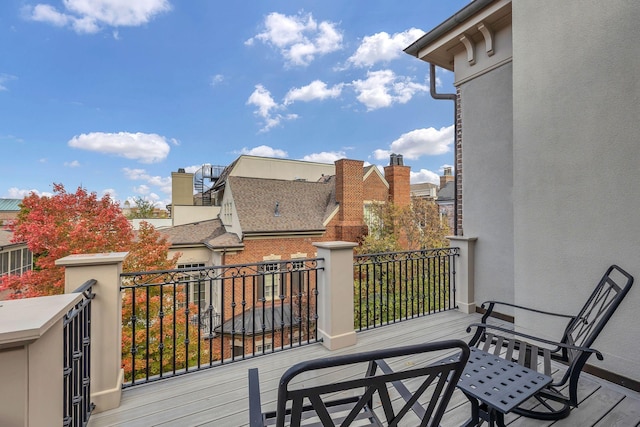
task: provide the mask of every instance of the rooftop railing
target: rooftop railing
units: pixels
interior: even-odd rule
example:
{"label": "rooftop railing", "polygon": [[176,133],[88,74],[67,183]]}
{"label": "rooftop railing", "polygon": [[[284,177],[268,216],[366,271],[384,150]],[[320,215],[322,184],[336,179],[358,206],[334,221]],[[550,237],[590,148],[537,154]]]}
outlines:
{"label": "rooftop railing", "polygon": [[[356,330],[376,327],[459,306],[461,311],[474,309],[473,284],[467,272],[473,268],[473,239],[458,242],[460,248],[353,256],[355,244],[346,242],[316,242],[317,258],[267,261],[255,264],[122,274],[122,264],[128,253],[73,255],[57,260],[55,264],[65,266],[65,295],[4,302],[0,307],[0,319],[11,319],[11,325],[0,332],[0,374],[13,380],[0,383],[0,394],[12,410],[8,418],[21,425],[28,416],[30,425],[84,425],[91,411],[100,412],[119,406],[123,387],[129,386],[315,342],[332,351],[357,343]],[[62,370],[59,375],[42,374]],[[27,394],[12,391],[29,389]]]}
{"label": "rooftop railing", "polygon": [[63,317],[63,426],[83,426],[87,424],[92,411],[95,406],[91,400],[90,392],[91,332],[91,302],[95,296],[92,290],[97,281],[92,279],[86,282],[73,292],[83,294],[83,298]]}
{"label": "rooftop railing", "polygon": [[317,329],[318,259],[295,259],[285,261],[277,260],[258,263],[212,267],[196,267],[171,270],[122,274],[123,308],[123,350],[122,359],[125,372],[125,387],[182,374],[317,341]]}
{"label": "rooftop railing", "polygon": [[354,275],[355,329],[362,330],[377,327],[449,309],[456,308],[456,268],[455,257],[459,255],[459,248],[438,248],[422,250],[359,255],[354,257]]}

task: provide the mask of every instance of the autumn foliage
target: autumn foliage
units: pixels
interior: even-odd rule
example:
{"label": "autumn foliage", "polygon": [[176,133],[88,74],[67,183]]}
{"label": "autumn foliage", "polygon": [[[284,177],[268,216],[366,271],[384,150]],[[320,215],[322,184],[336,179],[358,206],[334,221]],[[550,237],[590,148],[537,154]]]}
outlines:
{"label": "autumn foliage", "polygon": [[98,199],[96,193],[90,193],[79,187],[75,193],[68,193],[62,184],[54,184],[54,196],[39,196],[33,193],[23,199],[17,220],[8,227],[14,232],[13,242],[25,242],[33,254],[34,270],[20,276],[3,276],[0,288],[11,290],[10,298],[21,298],[64,293],[64,268],[55,265],[56,260],[71,254],[87,253],[116,252],[127,250],[133,238],[133,232],[127,220],[122,214],[118,206],[108,195]]}
{"label": "autumn foliage", "polygon": [[[118,205],[107,194],[101,198],[80,187],[74,193],[68,193],[62,184],[55,184],[53,196],[39,196],[33,193],[23,199],[17,220],[10,227],[14,233],[14,241],[25,242],[33,254],[34,269],[22,275],[3,276],[0,282],[0,289],[11,289],[10,298],[23,298],[64,293],[64,268],[55,265],[56,260],[72,254],[115,252],[129,252],[123,263],[123,272],[143,272],[153,270],[167,270],[175,268],[180,253],[168,258],[170,242],[149,223],[141,222],[139,230],[134,231]],[[195,304],[187,304],[184,285],[180,285],[170,291],[161,291],[158,282],[162,282],[162,275],[141,276],[142,281],[128,288],[125,278],[122,306],[123,367],[127,373],[127,379],[131,380],[133,371],[137,375],[154,374],[174,368],[184,368],[186,362],[199,358],[194,352],[197,347],[188,344],[198,342],[198,329],[188,323],[190,316],[199,312]],[[147,276],[156,278],[147,281]]]}
{"label": "autumn foliage", "polygon": [[446,247],[448,243],[446,237],[449,233],[446,217],[444,221],[440,216],[437,204],[431,201],[415,198],[409,206],[400,207],[391,202],[372,206],[370,214],[369,234],[364,238],[361,246],[357,249],[358,253],[364,254]]}

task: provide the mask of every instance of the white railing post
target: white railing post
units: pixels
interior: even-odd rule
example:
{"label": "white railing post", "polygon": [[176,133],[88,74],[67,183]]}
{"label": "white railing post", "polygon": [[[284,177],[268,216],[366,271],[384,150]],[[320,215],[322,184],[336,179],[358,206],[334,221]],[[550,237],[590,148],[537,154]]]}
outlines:
{"label": "white railing post", "polygon": [[318,330],[319,336],[323,341],[323,345],[330,350],[334,350],[356,344],[356,334],[354,328],[354,303],[353,264],[353,249],[357,244],[349,242],[333,242],[327,242],[313,243],[318,249],[318,258],[322,258],[324,270],[319,276],[318,291]]}
{"label": "white railing post", "polygon": [[120,289],[120,275],[122,271],[122,264],[127,252],[115,253],[72,255],[57,260],[56,265],[65,266],[65,293],[71,293],[88,280],[94,279],[98,282],[93,287],[93,291],[96,295],[91,304],[91,400],[96,406],[94,412],[101,412],[119,406],[124,375],[121,363],[122,339],[122,301]]}
{"label": "white railing post", "polygon": [[459,247],[460,253],[457,261],[456,270],[456,304],[461,312],[468,313],[476,313],[476,307],[474,289],[474,256],[475,244],[478,239],[474,237],[452,236],[446,236],[450,241],[450,247]]}

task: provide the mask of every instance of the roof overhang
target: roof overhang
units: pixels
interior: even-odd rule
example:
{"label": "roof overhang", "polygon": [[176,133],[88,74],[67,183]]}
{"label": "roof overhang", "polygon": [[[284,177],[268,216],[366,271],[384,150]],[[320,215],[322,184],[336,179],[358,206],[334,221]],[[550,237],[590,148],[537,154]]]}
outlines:
{"label": "roof overhang", "polygon": [[470,45],[484,40],[487,50],[492,49],[491,42],[491,33],[510,25],[511,21],[511,0],[475,0],[409,46],[404,49],[406,53],[450,71],[454,71],[454,56],[464,50]]}

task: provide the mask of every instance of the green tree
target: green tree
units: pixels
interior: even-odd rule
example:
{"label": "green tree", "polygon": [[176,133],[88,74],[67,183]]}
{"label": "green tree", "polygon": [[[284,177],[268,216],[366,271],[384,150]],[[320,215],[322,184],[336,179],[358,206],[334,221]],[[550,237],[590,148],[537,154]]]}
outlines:
{"label": "green tree", "polygon": [[134,201],[135,205],[127,215],[128,219],[141,219],[150,218],[154,217],[155,210],[155,206],[152,202],[141,197],[137,197]]}
{"label": "green tree", "polygon": [[369,233],[364,239],[358,250],[359,253],[377,253],[419,249],[445,247],[449,244],[446,238],[449,232],[447,222],[440,219],[438,206],[435,202],[422,199],[414,198],[409,206],[403,207],[398,206],[391,202],[376,204],[370,207]]}

